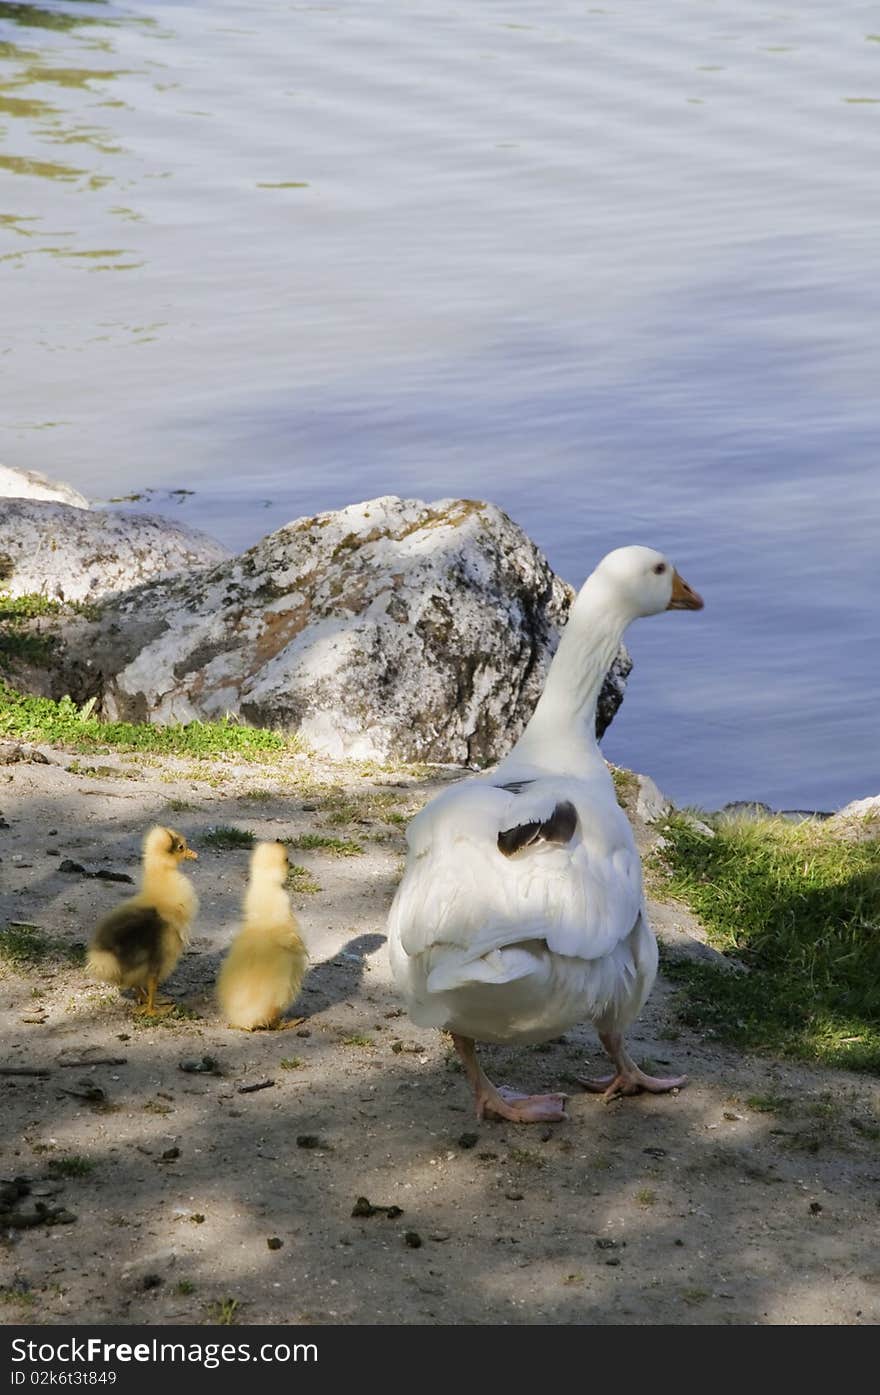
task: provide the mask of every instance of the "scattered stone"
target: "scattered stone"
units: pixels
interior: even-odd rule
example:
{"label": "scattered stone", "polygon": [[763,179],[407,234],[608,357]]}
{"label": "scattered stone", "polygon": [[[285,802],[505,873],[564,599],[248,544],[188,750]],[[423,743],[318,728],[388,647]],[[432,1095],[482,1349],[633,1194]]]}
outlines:
{"label": "scattered stone", "polygon": [[422,1248],[423,1241],[419,1233],[413,1230],[407,1230],[404,1234],[404,1242],[407,1247],[414,1249]]}
{"label": "scattered stone", "polygon": [[640,774],[636,777],[638,785],[638,793],[636,807],[636,813],[643,821],[650,824],[656,822],[667,814],[672,807],[671,803],[650,776]]}
{"label": "scattered stone", "polygon": [[154,1273],[148,1273],[142,1276],[141,1287],[146,1291],[160,1287],[163,1282],[162,1277]]}
{"label": "scattered stone", "polygon": [[283,1242],[280,1237],[275,1236],[267,1238],[267,1246],[270,1251],[276,1251],[282,1249]]}
{"label": "scattered stone", "polygon": [[269,1078],[250,1084],[238,1087],[238,1093],[253,1093],[268,1088],[273,1087],[275,1083],[274,1079]]}
{"label": "scattered stone", "polygon": [[657,1146],[648,1146],[642,1149],[644,1154],[648,1155],[656,1159],[661,1159],[667,1157],[667,1152],[664,1148]]}
{"label": "scattered stone", "polygon": [[823,1207],[821,1203],[815,1201],[810,1203],[809,1210],[810,1214],[814,1216],[822,1213]]}
{"label": "scattered stone", "polygon": [[463,1132],[457,1139],[458,1146],[466,1150],[473,1149],[479,1141],[479,1134],[471,1132]]}
{"label": "scattered stone", "polygon": [[175,1146],[164,1150],[159,1160],[162,1162],[169,1162],[178,1160],[181,1155],[181,1149]]}
{"label": "scattered stone", "polygon": [[94,873],[94,877],[97,879],[120,883],[134,884],[134,878],[128,874],[114,871],[107,869],[100,869]]}
{"label": "scattered stone", "polygon": [[86,869],[83,865],[70,859],[64,858],[59,865],[58,871],[66,874],[88,876]]}
{"label": "scattered stone", "polygon": [[320,1149],[329,1150],[329,1145],[324,1142],[319,1135],[313,1134],[301,1134],[296,1137],[296,1143],[298,1147],[309,1150],[312,1149]]}
{"label": "scattered stone", "polygon": [[0,745],[0,765],[7,765],[26,762],[28,763],[48,765],[52,763],[42,752],[33,748],[26,747],[14,742],[2,741]]}
{"label": "scattered stone", "polygon": [[721,816],[756,820],[771,817],[773,813],[772,807],[761,801],[741,801],[732,801],[725,804],[720,812]]}
{"label": "scattered stone", "polygon": [[605,1260],[605,1264],[611,1267],[615,1267],[619,1266],[621,1262],[619,1257],[613,1257]]}
{"label": "scattered stone", "polygon": [[451,1231],[436,1231],[429,1234],[429,1240],[439,1243],[443,1243],[451,1238]]}
{"label": "scattered stone", "polygon": [[612,1250],[618,1248],[618,1242],[613,1239],[605,1237],[600,1237],[595,1240],[596,1247],[602,1250]]}
{"label": "scattered stone", "polygon": [[186,1073],[203,1073],[219,1075],[223,1074],[216,1059],[208,1054],[197,1060],[187,1060],[179,1063],[179,1069]]}
{"label": "scattered stone", "polygon": [[383,1214],[389,1219],[395,1219],[404,1214],[402,1208],[395,1205],[387,1206],[372,1204],[365,1196],[359,1196],[356,1200],[354,1207],[351,1213],[352,1217],[366,1218],[379,1214]]}
{"label": "scattered stone", "polygon": [[520,1201],[524,1199],[524,1193],[517,1191],[506,1191],[504,1195],[507,1200],[514,1202]]}
{"label": "scattered stone", "polygon": [[107,1096],[105,1090],[93,1082],[88,1080],[77,1081],[77,1088],[70,1089],[62,1087],[61,1093],[84,1101],[93,1105],[107,1105]]}

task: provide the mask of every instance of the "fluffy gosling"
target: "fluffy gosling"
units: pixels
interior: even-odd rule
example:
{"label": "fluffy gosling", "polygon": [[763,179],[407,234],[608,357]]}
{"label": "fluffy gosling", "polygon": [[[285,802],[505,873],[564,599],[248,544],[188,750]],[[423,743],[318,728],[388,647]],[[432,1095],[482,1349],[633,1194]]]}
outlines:
{"label": "fluffy gosling", "polygon": [[188,878],[179,869],[180,862],[197,858],[182,836],[169,828],[157,826],[150,829],[143,842],[141,891],[123,902],[100,921],[94,933],[87,957],[88,970],[95,979],[123,988],[135,988],[141,1003],[139,1010],[151,1014],[157,1011],[155,996],[159,985],[174,969],[188,941],[189,926],[198,908],[198,898]]}
{"label": "fluffy gosling", "polygon": [[288,869],[287,849],[279,842],[259,843],[251,855],[250,878],[244,899],[242,926],[231,945],[220,972],[217,989],[221,1011],[231,1027],[251,1031],[262,1028],[278,1029],[283,1013],[299,994],[307,964],[308,956],[284,887]]}

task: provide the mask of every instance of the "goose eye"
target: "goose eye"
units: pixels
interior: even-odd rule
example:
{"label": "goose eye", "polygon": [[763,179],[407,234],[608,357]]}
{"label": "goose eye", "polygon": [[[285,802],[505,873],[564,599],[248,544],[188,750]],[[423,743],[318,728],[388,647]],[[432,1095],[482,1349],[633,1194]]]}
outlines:
{"label": "goose eye", "polygon": [[665,563],[661,562],[654,566],[653,570],[655,575],[662,575],[666,572],[667,568]]}

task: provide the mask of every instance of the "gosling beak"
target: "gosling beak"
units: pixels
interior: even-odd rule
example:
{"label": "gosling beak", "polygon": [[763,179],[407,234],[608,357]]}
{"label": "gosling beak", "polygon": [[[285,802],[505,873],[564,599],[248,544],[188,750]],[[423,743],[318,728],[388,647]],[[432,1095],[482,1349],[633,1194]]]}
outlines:
{"label": "gosling beak", "polygon": [[183,854],[183,860],[198,860],[198,854],[194,850],[187,848]]}
{"label": "gosling beak", "polygon": [[672,594],[667,609],[698,610],[704,608],[704,602],[701,596],[686,583],[676,570],[673,574]]}

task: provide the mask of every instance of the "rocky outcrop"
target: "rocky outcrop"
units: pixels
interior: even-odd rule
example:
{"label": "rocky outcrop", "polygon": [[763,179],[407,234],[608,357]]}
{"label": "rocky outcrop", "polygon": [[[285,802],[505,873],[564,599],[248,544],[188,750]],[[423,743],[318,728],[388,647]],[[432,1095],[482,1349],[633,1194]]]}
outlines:
{"label": "rocky outcrop", "polygon": [[846,841],[859,842],[880,840],[880,794],[853,801],[845,806],[830,818],[829,825],[836,835]]}
{"label": "rocky outcrop", "polygon": [[35,593],[66,601],[92,601],[125,591],[151,579],[212,566],[228,557],[228,551],[207,536],[175,524],[160,516],[108,512],[32,499],[7,498],[0,502],[0,587],[13,596]]}
{"label": "rocky outcrop", "polygon": [[[498,759],[519,735],[537,700],[573,594],[519,527],[491,504],[457,500],[430,504],[387,497],[292,522],[238,557],[199,574],[151,583],[103,608],[102,618],[68,635],[68,657],[82,680],[78,696],[99,693],[107,716],[162,723],[233,715],[251,723],[299,732],[315,748],[330,755],[402,761],[423,760],[481,765]],[[621,701],[630,659],[622,650],[602,694],[597,728],[604,730]]]}
{"label": "rocky outcrop", "polygon": [[72,486],[62,482],[51,481],[38,472],[0,465],[0,498],[20,498],[59,502],[80,509],[88,509],[90,505],[88,500]]}

